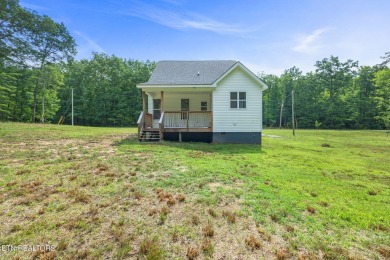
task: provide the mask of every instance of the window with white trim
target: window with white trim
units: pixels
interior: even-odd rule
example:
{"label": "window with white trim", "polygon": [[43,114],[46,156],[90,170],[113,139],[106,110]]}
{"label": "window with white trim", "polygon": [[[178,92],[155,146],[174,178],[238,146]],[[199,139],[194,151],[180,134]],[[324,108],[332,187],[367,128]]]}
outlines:
{"label": "window with white trim", "polygon": [[230,92],[230,108],[246,108],[246,92]]}

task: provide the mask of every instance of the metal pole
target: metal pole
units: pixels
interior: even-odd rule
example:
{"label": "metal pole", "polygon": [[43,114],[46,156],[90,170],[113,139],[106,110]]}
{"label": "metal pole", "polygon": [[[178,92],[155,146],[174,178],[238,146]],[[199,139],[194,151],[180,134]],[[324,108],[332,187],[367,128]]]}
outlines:
{"label": "metal pole", "polygon": [[43,82],[42,97],[42,106],[41,119],[41,123],[44,124],[44,120],[45,106],[45,89],[47,82],[46,75],[45,73],[45,77]]}
{"label": "metal pole", "polygon": [[43,125],[44,121],[44,116],[45,104],[44,95],[43,93],[42,102],[42,111],[41,122]]}
{"label": "metal pole", "polygon": [[72,93],[71,97],[72,101],[72,117],[71,115],[72,127],[74,124],[74,113],[73,98],[73,87],[72,89]]}
{"label": "metal pole", "polygon": [[282,124],[282,113],[284,104],[283,101],[281,105],[280,116],[280,122],[279,127],[281,130]]}
{"label": "metal pole", "polygon": [[292,97],[292,122],[293,134],[295,137],[295,121],[294,106],[294,92],[293,89],[291,93]]}

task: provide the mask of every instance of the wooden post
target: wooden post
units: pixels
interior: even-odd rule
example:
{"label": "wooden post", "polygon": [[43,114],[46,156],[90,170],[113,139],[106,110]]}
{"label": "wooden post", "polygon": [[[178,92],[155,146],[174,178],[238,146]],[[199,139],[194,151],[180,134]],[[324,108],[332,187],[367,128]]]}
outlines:
{"label": "wooden post", "polygon": [[145,115],[146,111],[146,95],[144,91],[142,91],[142,109]]}
{"label": "wooden post", "polygon": [[44,122],[44,118],[45,104],[44,95],[43,93],[42,102],[42,106],[41,121],[42,125]]}
{"label": "wooden post", "polygon": [[161,91],[161,95],[160,110],[161,114],[164,110],[163,107],[164,109],[163,103],[164,105],[164,91]]}
{"label": "wooden post", "polygon": [[212,111],[208,113],[210,113],[210,126],[208,126],[212,129],[210,130],[213,131],[213,112]]}
{"label": "wooden post", "polygon": [[74,124],[74,105],[73,96],[74,92],[72,87],[71,98],[71,108],[72,106],[71,110],[72,108],[71,121],[73,127]]}
{"label": "wooden post", "polygon": [[292,97],[292,122],[293,134],[295,137],[295,122],[294,107],[294,92],[293,89],[291,93]]}
{"label": "wooden post", "polygon": [[142,93],[142,104],[143,118],[142,122],[143,126],[143,128],[146,128],[146,94],[143,90]]}
{"label": "wooden post", "polygon": [[210,119],[211,125],[210,123],[211,132],[213,132],[213,102],[212,104],[213,100],[213,91],[210,95],[210,111],[211,109],[210,114]]}
{"label": "wooden post", "polygon": [[280,116],[280,122],[279,127],[281,130],[282,122],[282,112],[284,104],[283,101],[281,105]]}
{"label": "wooden post", "polygon": [[187,118],[186,116],[187,120],[186,124],[187,123],[186,127],[187,125],[187,133],[189,129],[189,111],[186,111]]}

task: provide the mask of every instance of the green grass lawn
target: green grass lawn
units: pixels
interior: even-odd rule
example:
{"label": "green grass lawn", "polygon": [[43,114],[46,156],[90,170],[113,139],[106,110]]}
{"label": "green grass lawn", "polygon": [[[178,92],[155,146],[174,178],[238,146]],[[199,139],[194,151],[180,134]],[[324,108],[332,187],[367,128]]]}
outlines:
{"label": "green grass lawn", "polygon": [[168,142],[158,143],[137,143],[135,128],[104,128],[0,123],[0,245],[19,245],[52,244],[56,250],[51,252],[0,252],[0,258],[30,258],[34,257],[67,259],[86,258],[196,259],[240,258],[245,259],[386,259],[390,257],[390,139],[384,131],[363,131],[297,130],[295,138],[289,130],[263,130],[263,146]]}

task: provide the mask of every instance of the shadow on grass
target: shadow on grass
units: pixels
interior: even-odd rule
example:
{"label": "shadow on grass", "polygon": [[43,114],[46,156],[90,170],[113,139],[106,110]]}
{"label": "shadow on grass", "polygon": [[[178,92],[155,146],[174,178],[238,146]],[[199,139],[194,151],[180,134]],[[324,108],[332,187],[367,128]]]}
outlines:
{"label": "shadow on grass", "polygon": [[156,149],[164,150],[164,147],[169,148],[181,149],[186,150],[203,152],[210,153],[217,153],[226,155],[233,154],[262,154],[267,152],[262,150],[261,146],[257,144],[219,144],[215,143],[193,142],[173,142],[169,141],[157,142],[138,142],[137,137],[132,135],[127,138],[119,141],[115,143],[115,146],[122,147],[129,146],[141,148],[144,147],[156,146]]}

